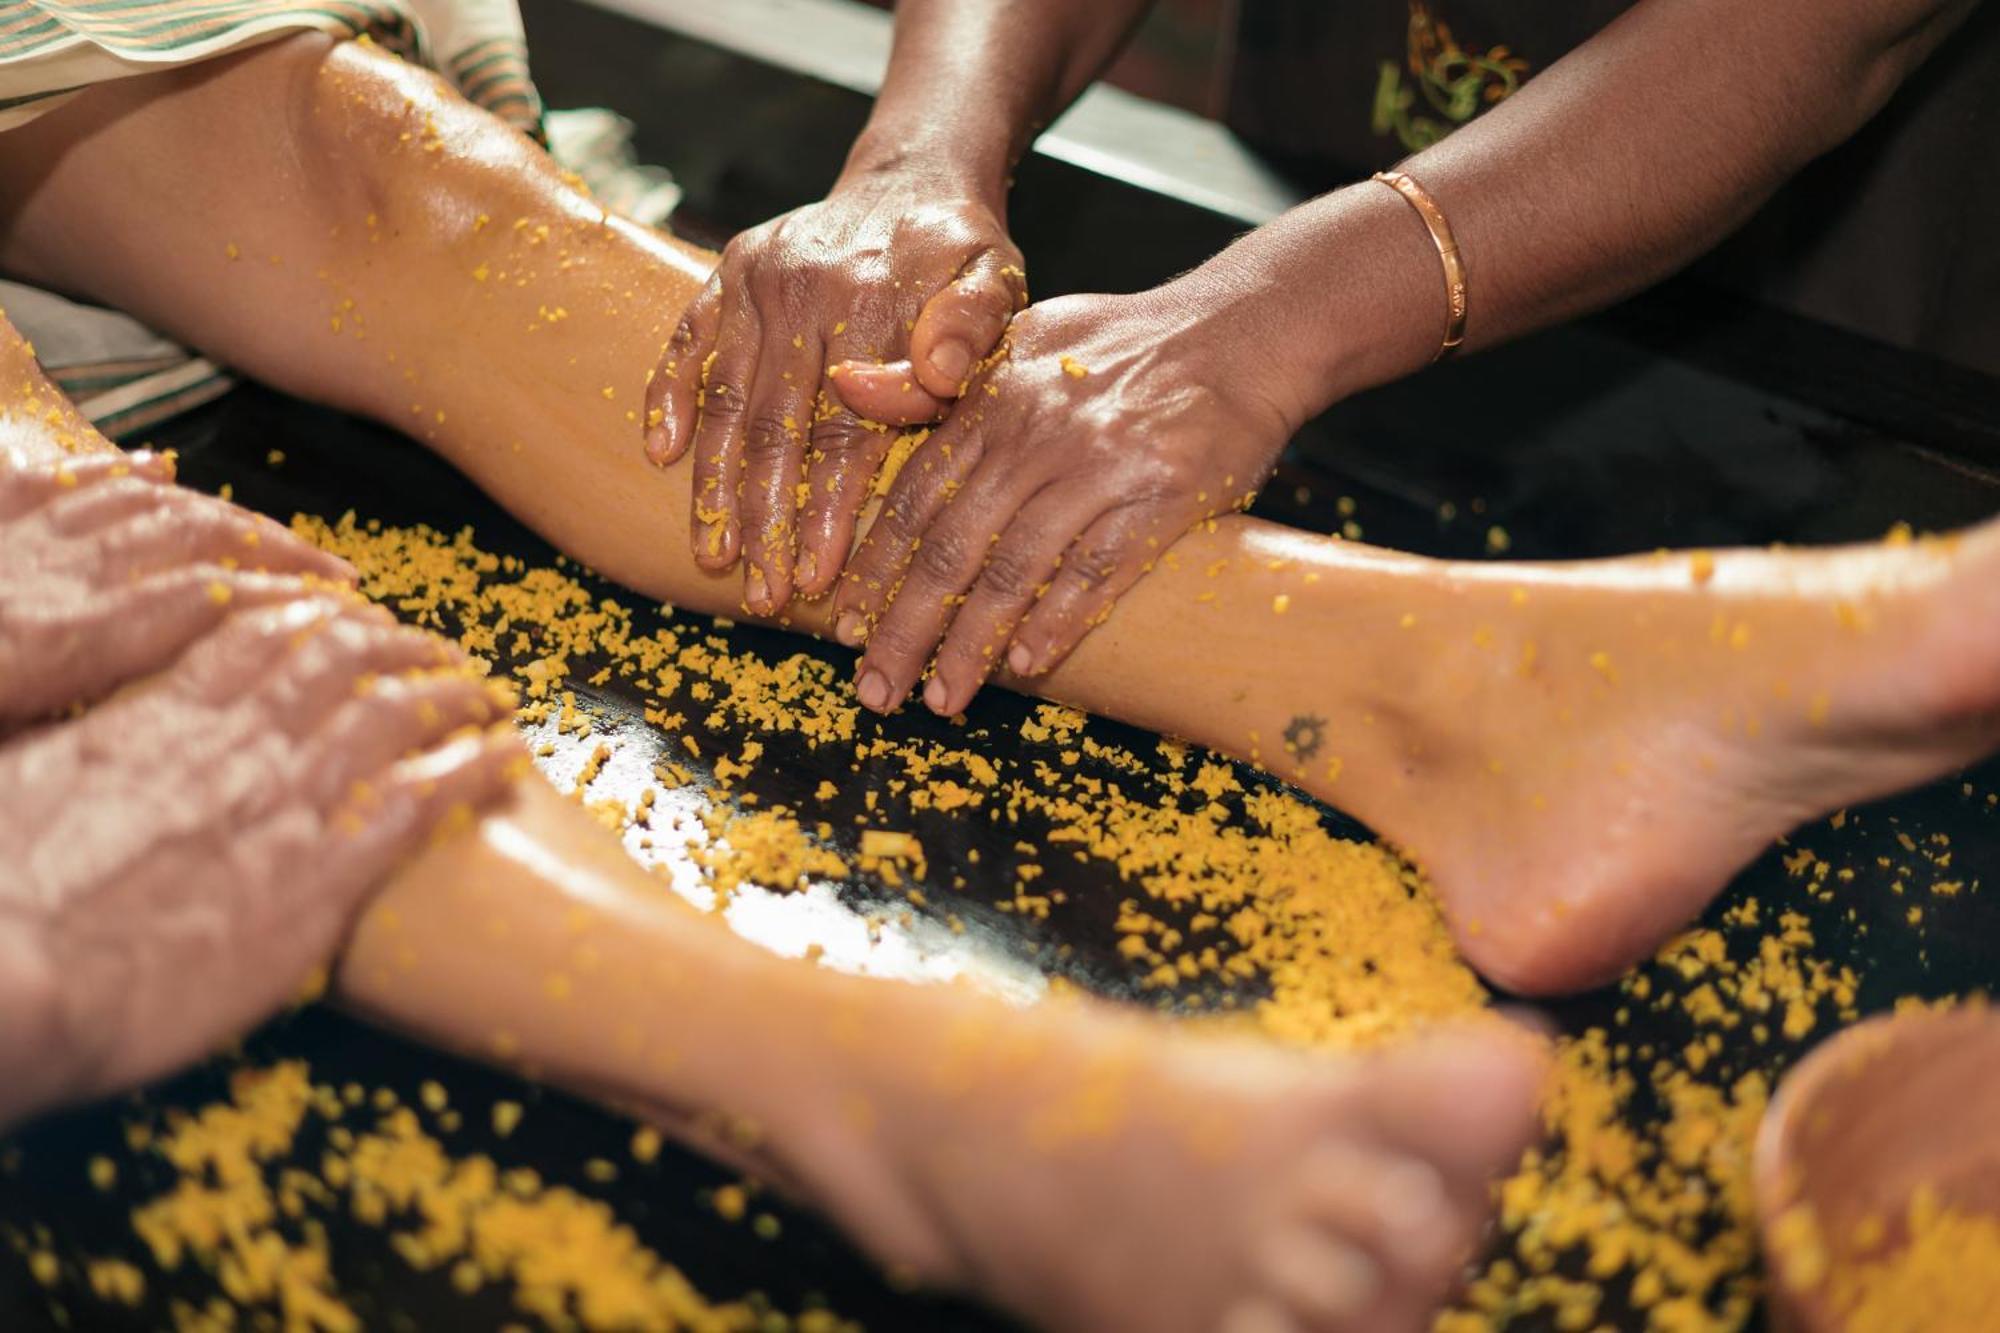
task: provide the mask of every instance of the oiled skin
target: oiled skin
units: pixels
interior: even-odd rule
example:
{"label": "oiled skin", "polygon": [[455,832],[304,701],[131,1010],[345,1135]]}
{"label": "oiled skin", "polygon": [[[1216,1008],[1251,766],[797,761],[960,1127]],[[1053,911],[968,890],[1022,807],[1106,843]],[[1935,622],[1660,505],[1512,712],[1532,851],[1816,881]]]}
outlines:
{"label": "oiled skin", "polygon": [[[877,1254],[944,1281],[969,1282],[1057,1328],[1416,1328],[1450,1279],[1450,1249],[1483,1215],[1482,1184],[1529,1134],[1534,1060],[1493,1041],[1395,1053],[1363,1067],[1199,1041],[1087,1004],[1014,1013],[969,992],[848,979],[769,957],[657,894],[578,812],[532,783],[468,837],[445,841],[391,880],[351,945],[336,982],[349,1004],[444,1043],[516,1061],[699,1133],[717,1114],[748,1118],[766,1163],[842,1217]],[[1573,565],[1453,566],[1230,519],[1186,536],[1040,691],[1252,759],[1348,807],[1424,859],[1476,963],[1524,988],[1572,987],[1615,970],[1681,921],[1772,835],[1813,812],[1938,773],[1993,744],[1996,537],[1985,529],[1948,543],[1792,555],[1752,552]],[[705,610],[734,611],[739,581],[700,570],[688,554],[689,474],[645,462],[638,414],[646,374],[710,257],[600,215],[523,141],[380,54],[300,40],[216,67],[101,91],[0,142],[5,266],[121,304],[281,386],[398,424],[440,450],[559,546],[641,592]],[[1128,1077],[1134,1117],[1115,1139],[1021,1152],[1020,1135],[1093,1069]],[[599,962],[567,1005],[533,980],[575,965],[579,920]],[[1236,1151],[1212,1159],[1187,1140],[1190,1122],[1239,1125]],[[1295,716],[1327,719],[1324,748],[1293,755],[1279,738]],[[678,1021],[687,992],[741,999],[701,1024]],[[971,1052],[971,1082],[941,1087],[923,1072]],[[162,227],[153,202],[171,187],[186,199]],[[224,186],[225,168],[269,184],[249,193]],[[823,609],[802,606],[796,627],[823,629]]]}
{"label": "oiled skin", "polygon": [[[1514,1160],[1533,1132],[1539,1054],[1498,1031],[1437,1037],[1369,1060],[1314,1058],[1194,1035],[1093,1002],[1045,1004],[1023,1013],[969,989],[866,981],[774,957],[661,891],[579,807],[529,777],[464,830],[448,817],[478,794],[419,769],[408,787],[376,781],[406,831],[439,826],[428,851],[390,874],[337,964],[336,995],[383,1022],[589,1091],[779,1178],[831,1211],[879,1258],[930,1282],[973,1287],[1052,1328],[1417,1330],[1447,1290],[1488,1209],[1487,1182]],[[232,979],[285,977],[334,946],[352,896],[313,892],[303,916],[285,892],[316,888],[295,863],[311,837],[288,793],[333,800],[386,751],[369,728],[343,722],[387,703],[448,727],[458,704],[491,707],[491,697],[457,672],[356,691],[386,643],[427,662],[444,646],[303,585],[296,599],[250,609],[204,634],[191,616],[147,642],[174,662],[74,720],[0,745],[0,771],[66,762],[65,787],[32,812],[82,855],[28,843],[73,933],[118,955],[173,961],[173,932],[129,907],[179,885],[210,956],[204,1002],[243,999]],[[261,872],[232,903],[202,866],[166,858],[95,902],[89,862],[131,850],[155,824],[105,825],[102,814],[166,790],[161,809],[204,819],[199,843],[245,857]],[[242,96],[259,108],[304,70],[326,70],[329,99],[401,93],[409,74],[372,56],[298,42],[238,63]],[[0,981],[9,1001],[41,984],[58,1015],[108,988],[62,955],[52,928],[0,913]],[[139,547],[204,565],[210,539],[267,531],[233,506],[172,500],[194,517],[186,540],[74,546],[49,566],[99,576]],[[191,1055],[203,1026],[149,1033],[142,1017],[84,1003],[100,1045],[121,1055],[120,1080]],[[89,766],[105,734],[150,729],[141,751],[189,750],[187,771]],[[21,422],[43,460],[106,448],[60,403],[54,432]],[[40,597],[72,630],[92,630],[90,576]],[[473,745],[466,768],[490,780],[512,743]],[[66,465],[109,487],[134,481],[87,456]],[[62,1053],[80,1025],[73,1018],[32,1034]],[[480,120],[465,151],[514,147]],[[92,1090],[87,1079],[36,1090],[31,1105]],[[296,644],[292,617],[336,622]],[[17,355],[5,390],[35,379]],[[534,984],[560,971],[575,979],[563,989]],[[320,230],[311,215],[290,218],[299,235]],[[419,289],[439,276],[401,275]],[[274,916],[288,933],[267,943]]]}
{"label": "oiled skin", "polygon": [[[1185,535],[1036,692],[1249,759],[1346,809],[1404,848],[1432,877],[1470,960],[1502,985],[1533,992],[1574,989],[1612,976],[1681,925],[1774,837],[1812,816],[1950,771],[1993,748],[2000,691],[1999,537],[1989,525],[1948,543],[1534,565],[1441,563],[1229,516]],[[639,444],[646,376],[714,256],[609,217],[564,184],[544,156],[423,74],[361,49],[314,50],[302,38],[280,54],[107,88],[0,139],[0,265],[125,306],[267,381],[410,430],[559,547],[639,592],[705,611],[740,613],[738,577],[702,569],[689,555],[689,470],[653,468]],[[1310,756],[1284,750],[1285,728],[1300,717],[1325,719],[1325,742]],[[796,604],[782,624],[823,633],[825,601]],[[283,106],[285,133],[219,133]],[[247,193],[229,183],[246,175],[268,185]],[[155,208],[170,188],[185,207]]]}
{"label": "oiled skin", "polygon": [[[194,1058],[278,1004],[341,944],[368,889],[382,887],[339,961],[340,998],[381,1021],[593,1094],[787,1184],[837,1215],[883,1260],[937,1284],[972,1285],[1057,1329],[1271,1327],[1417,1329],[1444,1292],[1488,1208],[1485,1188],[1530,1135],[1539,1058],[1498,1031],[1439,1038],[1370,1061],[1315,1059],[1189,1035],[1095,1003],[1045,1004],[1024,1015],[974,991],[856,979],[758,950],[652,883],[600,827],[527,770],[512,728],[478,734],[505,704],[443,639],[401,626],[336,581],[345,571],[242,509],[174,488],[163,459],[119,455],[75,418],[1,319],[6,457],[0,461],[0,541],[21,566],[0,588],[0,657],[20,665],[25,729],[0,745],[0,1046],[0,1120],[128,1086]],[[121,671],[61,684],[36,652],[106,631],[96,605],[114,597],[139,631],[114,640]],[[260,550],[318,572],[231,583],[239,562]],[[50,721],[33,694],[85,709]],[[189,578],[209,580],[197,605],[174,594]],[[1080,1245],[1083,1227],[1120,1245]]]}

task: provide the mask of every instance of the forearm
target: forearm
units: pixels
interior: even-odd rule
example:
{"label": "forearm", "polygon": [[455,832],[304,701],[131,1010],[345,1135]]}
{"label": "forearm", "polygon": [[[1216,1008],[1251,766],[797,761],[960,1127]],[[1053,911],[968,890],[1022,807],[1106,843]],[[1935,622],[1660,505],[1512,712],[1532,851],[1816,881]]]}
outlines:
{"label": "forearm", "polygon": [[942,173],[996,206],[1002,202],[1012,169],[1034,137],[1104,69],[1145,10],[1149,0],[1108,0],[1084,4],[1061,0],[906,0],[898,5],[891,61],[869,122],[849,158],[849,173],[906,165]]}
{"label": "forearm", "polygon": [[[1706,251],[1753,213],[1790,175],[1855,132],[1971,8],[1963,2],[1733,4],[1725,0],[1646,0],[1482,116],[1401,165],[1433,196],[1451,221],[1470,287],[1466,347],[1491,345],[1598,308],[1662,279]],[[1280,358],[1298,411],[1307,416],[1343,396],[1421,368],[1436,350],[1445,327],[1445,294],[1439,259],[1415,210],[1382,185],[1363,182],[1303,206],[1221,256],[1202,279],[1205,299],[1238,307],[1247,338]]]}

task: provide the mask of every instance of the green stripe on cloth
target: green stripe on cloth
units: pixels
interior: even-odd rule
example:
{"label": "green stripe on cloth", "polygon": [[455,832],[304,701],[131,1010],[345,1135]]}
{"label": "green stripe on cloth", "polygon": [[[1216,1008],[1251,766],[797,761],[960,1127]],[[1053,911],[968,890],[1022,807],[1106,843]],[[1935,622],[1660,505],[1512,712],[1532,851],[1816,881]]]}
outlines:
{"label": "green stripe on cloth", "polygon": [[486,106],[489,98],[515,86],[525,91],[532,88],[525,66],[492,72],[480,79],[461,86],[460,92],[467,100]]}
{"label": "green stripe on cloth", "polygon": [[[446,72],[462,89],[473,76],[499,63],[508,62],[519,68],[526,68],[526,49],[519,44],[510,43],[506,47],[469,61],[464,57],[451,63]],[[490,49],[492,43],[482,44]],[[474,54],[468,51],[467,56]]]}
{"label": "green stripe on cloth", "polygon": [[172,417],[221,396],[235,385],[232,377],[208,360],[196,357],[179,366],[80,401],[78,405],[83,414],[107,436],[115,440],[126,439]]}
{"label": "green stripe on cloth", "polygon": [[55,16],[11,38],[0,36],[0,66],[84,42],[114,53],[160,54],[225,37],[234,28],[255,25],[259,31],[275,31],[291,20],[296,26],[334,32],[348,38],[365,32],[400,54],[428,63],[420,28],[390,0],[323,0],[315,4],[300,4],[293,0],[212,0],[208,3],[168,0],[164,3],[134,4],[127,0],[123,4],[103,6],[102,15]]}
{"label": "green stripe on cloth", "polygon": [[378,23],[405,28],[407,21],[393,11],[357,3],[300,4],[277,0],[263,3],[230,3],[195,6],[178,6],[172,14],[119,24],[95,25],[85,34],[102,45],[114,43],[153,50],[170,49],[244,23],[291,17],[335,22],[352,33],[371,29]]}

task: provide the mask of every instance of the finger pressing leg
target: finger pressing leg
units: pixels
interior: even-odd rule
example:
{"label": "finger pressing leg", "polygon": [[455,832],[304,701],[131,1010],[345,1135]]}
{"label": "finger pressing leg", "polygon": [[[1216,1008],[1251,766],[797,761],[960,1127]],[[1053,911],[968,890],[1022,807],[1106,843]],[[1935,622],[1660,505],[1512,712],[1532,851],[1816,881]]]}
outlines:
{"label": "finger pressing leg", "polygon": [[308,736],[345,703],[373,691],[383,679],[403,673],[462,665],[462,661],[444,640],[426,632],[352,613],[356,608],[328,620],[298,642],[269,674],[258,697],[274,711],[274,724],[295,737]]}
{"label": "finger pressing leg", "polygon": [[188,491],[163,492],[161,506],[131,515],[101,531],[98,550],[114,577],[128,579],[162,569],[198,562],[278,573],[310,575],[329,582],[352,583],[357,575],[346,561],[304,542],[274,522],[215,498]]}
{"label": "finger pressing leg", "polygon": [[[1053,583],[1066,549],[1076,533],[1087,529],[1101,511],[1097,498],[1082,491],[1047,485],[1021,506],[986,554],[974,582],[937,651],[924,701],[935,711],[945,716],[964,710],[986,679],[1003,664],[1006,650],[1018,626]],[[971,496],[970,486],[946,513]]]}
{"label": "finger pressing leg", "polygon": [[1049,588],[1021,622],[1008,651],[1007,666],[1018,677],[1042,675],[1058,666],[1089,631],[1106,619],[1115,603],[1149,568],[1166,543],[1153,512],[1136,505],[1118,508],[1102,515],[1079,534],[1067,550]]}
{"label": "finger pressing leg", "polygon": [[716,349],[703,368],[697,396],[698,418],[694,433],[691,542],[696,562],[705,569],[721,571],[734,563],[740,550],[739,497],[744,465],[744,434],[760,339],[759,318],[747,299],[726,293]]}
{"label": "finger pressing leg", "polygon": [[[978,465],[977,437],[950,421],[914,452],[897,476],[870,531],[857,548],[841,584],[836,603],[836,638],[851,645],[873,640],[876,623],[898,592],[901,581],[928,540],[933,522]],[[936,641],[898,640],[884,645],[863,668],[864,700],[871,707],[887,707],[907,693]],[[967,550],[944,547],[924,557],[938,578],[963,564]],[[882,667],[889,666],[903,687],[893,691]]]}
{"label": "finger pressing leg", "polygon": [[114,450],[70,458],[56,465],[41,463],[18,465],[12,461],[0,469],[0,521],[21,516],[61,496],[113,479],[135,478],[141,482],[159,484],[172,481],[173,467],[168,459],[147,449],[127,455]]}
{"label": "finger pressing leg", "polygon": [[110,473],[91,486],[68,488],[48,502],[46,512],[51,530],[65,536],[88,536],[114,523],[157,508],[168,493],[157,480],[139,476]]}
{"label": "finger pressing leg", "polygon": [[307,767],[314,805],[323,808],[336,803],[359,783],[469,727],[483,727],[495,721],[495,700],[481,677],[462,667],[438,671],[375,678],[365,691],[338,704],[332,714],[309,736],[306,751],[312,758]]}
{"label": "finger pressing leg", "polygon": [[894,442],[894,434],[877,423],[867,422],[835,403],[817,412],[811,428],[805,504],[799,519],[800,558],[796,573],[797,592],[809,598],[824,594],[838,578],[851,550],[860,512],[872,494],[878,471]]}
{"label": "finger pressing leg", "polygon": [[822,348],[804,333],[766,330],[744,436],[745,466],[740,500],[746,607],[755,615],[772,616],[789,601],[793,587],[793,547],[799,504],[799,488],[805,481],[809,431]]}
{"label": "finger pressing leg", "polygon": [[692,443],[699,415],[699,392],[706,362],[714,347],[720,321],[722,289],[720,275],[712,275],[708,282],[687,306],[647,384],[644,401],[643,432],[647,456],[655,465],[666,466],[681,457]]}
{"label": "finger pressing leg", "polygon": [[126,587],[94,597],[55,651],[61,669],[47,674],[63,695],[41,700],[41,711],[51,712],[72,703],[93,702],[120,685],[165,668],[231,614],[312,598],[323,585],[293,576],[198,565],[155,574]]}

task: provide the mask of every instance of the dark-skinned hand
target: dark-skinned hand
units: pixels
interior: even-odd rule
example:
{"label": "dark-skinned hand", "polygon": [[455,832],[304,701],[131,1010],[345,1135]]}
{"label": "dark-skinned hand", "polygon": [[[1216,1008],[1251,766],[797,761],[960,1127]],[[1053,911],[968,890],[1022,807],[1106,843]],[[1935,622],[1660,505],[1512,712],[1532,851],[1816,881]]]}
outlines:
{"label": "dark-skinned hand", "polygon": [[848,172],[829,197],[736,236],[669,341],[646,392],[645,437],[648,456],[662,466],[693,450],[693,553],[700,566],[716,571],[744,561],[744,605],[755,614],[773,615],[797,594],[815,597],[831,586],[846,560],[858,511],[893,438],[825,393],[827,370],[845,363],[898,363],[898,420],[934,420],[957,396],[971,370],[991,352],[1026,293],[1020,255],[1007,235],[1000,208],[946,182],[895,169]]}
{"label": "dark-skinned hand", "polygon": [[[1037,304],[1013,319],[1002,355],[977,372],[961,403],[911,456],[890,487],[877,520],[850,561],[836,597],[836,636],[848,644],[867,643],[856,674],[861,701],[878,712],[897,708],[935,659],[924,702],[941,715],[961,711],[996,668],[1025,678],[1052,670],[1175,540],[1196,523],[1248,503],[1298,424],[1267,392],[1267,381],[1194,305],[1169,287],[1133,296],[1074,296]],[[899,388],[892,368],[853,367],[836,380],[849,407],[888,420]]]}

